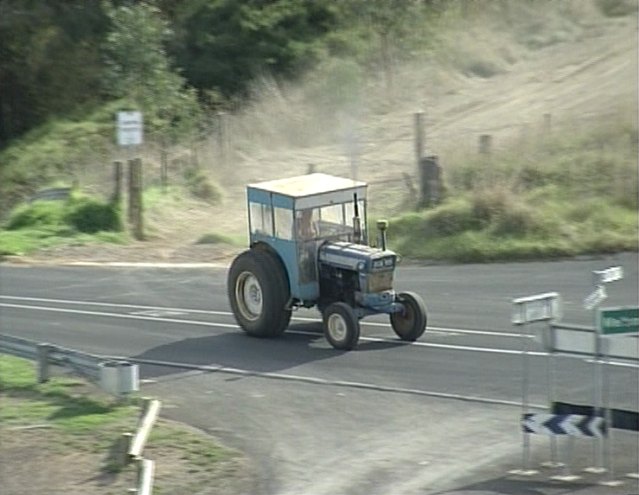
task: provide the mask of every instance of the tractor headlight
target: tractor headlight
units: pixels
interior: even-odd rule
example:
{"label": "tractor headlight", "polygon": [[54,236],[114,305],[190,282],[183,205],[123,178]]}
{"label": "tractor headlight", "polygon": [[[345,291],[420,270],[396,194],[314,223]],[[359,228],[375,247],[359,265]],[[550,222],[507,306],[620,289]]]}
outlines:
{"label": "tractor headlight", "polygon": [[361,261],[359,263],[358,261],[357,267],[358,271],[364,271],[365,269],[365,262]]}

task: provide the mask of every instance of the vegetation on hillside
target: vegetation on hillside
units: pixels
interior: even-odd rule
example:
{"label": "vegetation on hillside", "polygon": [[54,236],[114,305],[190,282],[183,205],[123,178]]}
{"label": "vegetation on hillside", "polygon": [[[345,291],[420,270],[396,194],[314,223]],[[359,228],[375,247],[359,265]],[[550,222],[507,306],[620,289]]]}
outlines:
{"label": "vegetation on hillside", "polygon": [[[222,0],[143,0],[38,1],[25,8],[23,0],[0,0],[0,181],[0,222],[13,219],[11,210],[44,186],[94,180],[95,188],[107,194],[105,166],[119,153],[114,145],[114,114],[120,110],[142,110],[144,115],[146,141],[157,150],[191,151],[189,160],[175,159],[183,192],[214,204],[222,194],[191,148],[204,132],[217,134],[221,150],[226,129],[220,112],[245,113],[246,119],[235,123],[236,157],[266,142],[270,148],[282,143],[303,147],[338,141],[363,111],[384,116],[398,95],[400,67],[407,62],[428,66],[427,76],[401,79],[402,91],[419,94],[426,78],[429,86],[443,90],[458,78],[489,79],[507,71],[513,63],[531,52],[582,36],[602,19],[614,19],[637,13],[637,0],[592,0],[580,2],[469,0],[275,0],[271,2]],[[408,214],[396,222],[398,248],[411,256],[479,260],[547,256],[636,248],[636,190],[628,185],[636,182],[636,122],[622,116],[613,124],[580,136],[558,133],[532,150],[524,161],[516,151],[494,155],[490,164],[463,158],[446,172],[448,201],[436,209]],[[65,212],[65,226],[38,227],[26,249],[15,248],[16,229],[0,232],[0,244],[9,241],[18,253],[74,235],[83,235]],[[484,47],[487,32],[501,37],[498,49]],[[283,88],[294,87],[301,88],[284,96]],[[150,186],[157,186],[157,180],[146,177]],[[593,222],[603,227],[592,233]],[[105,176],[96,181],[96,169]],[[261,104],[265,94],[271,103]]]}
{"label": "vegetation on hillside", "polygon": [[392,246],[408,257],[460,261],[484,261],[552,258],[590,253],[611,253],[639,249],[638,224],[639,200],[637,158],[639,151],[636,126],[630,127],[620,124],[603,123],[581,134],[561,133],[523,150],[517,147],[477,161],[476,157],[458,157],[459,163],[450,163],[451,173],[447,180],[448,198],[438,207],[402,215],[392,221]]}

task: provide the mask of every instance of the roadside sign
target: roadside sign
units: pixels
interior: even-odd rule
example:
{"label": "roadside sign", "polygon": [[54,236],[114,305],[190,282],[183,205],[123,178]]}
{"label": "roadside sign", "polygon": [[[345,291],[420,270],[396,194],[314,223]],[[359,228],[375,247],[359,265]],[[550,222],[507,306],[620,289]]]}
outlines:
{"label": "roadside sign", "polygon": [[559,294],[555,292],[551,292],[527,297],[518,298],[513,300],[513,304],[512,323],[516,325],[522,325],[528,323],[539,321],[546,321],[560,318],[561,312]]}
{"label": "roadside sign", "polygon": [[120,146],[132,146],[142,144],[143,138],[143,124],[142,113],[138,111],[122,111],[117,113],[117,144]]}
{"label": "roadside sign", "polygon": [[623,268],[620,266],[615,266],[602,270],[597,270],[593,271],[593,275],[595,279],[595,285],[599,285],[609,283],[615,281],[621,280],[623,277]]}
{"label": "roadside sign", "polygon": [[600,334],[604,336],[635,334],[639,334],[639,307],[619,307],[615,308],[601,308],[598,312],[598,321],[597,328]]}

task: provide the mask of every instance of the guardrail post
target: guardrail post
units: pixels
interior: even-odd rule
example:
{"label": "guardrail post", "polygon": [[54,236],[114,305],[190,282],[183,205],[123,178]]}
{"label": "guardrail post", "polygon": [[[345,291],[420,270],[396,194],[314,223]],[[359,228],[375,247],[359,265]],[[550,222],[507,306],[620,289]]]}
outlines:
{"label": "guardrail post", "polygon": [[38,368],[37,377],[38,383],[46,383],[49,379],[49,369],[48,362],[49,354],[52,348],[50,344],[43,343],[45,344],[37,344],[37,362]]}
{"label": "guardrail post", "polygon": [[133,433],[127,432],[123,433],[119,440],[119,444],[117,454],[117,461],[118,466],[123,467],[127,465],[130,461],[130,458],[128,454],[132,443]]}
{"label": "guardrail post", "polygon": [[136,433],[133,438],[128,454],[133,459],[141,457],[148,437],[150,434],[151,428],[158,418],[161,405],[160,400],[150,399],[145,399],[145,404],[143,408]]}
{"label": "guardrail post", "polygon": [[151,495],[152,491],[154,475],[155,468],[154,461],[146,459],[138,459],[138,487],[137,491],[138,495]]}

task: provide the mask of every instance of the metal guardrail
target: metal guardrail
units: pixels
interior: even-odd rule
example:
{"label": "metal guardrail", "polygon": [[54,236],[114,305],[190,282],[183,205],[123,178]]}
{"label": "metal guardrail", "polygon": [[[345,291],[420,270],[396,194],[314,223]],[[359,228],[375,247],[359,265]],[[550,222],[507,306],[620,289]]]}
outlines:
{"label": "metal guardrail", "polygon": [[68,187],[63,187],[59,188],[51,188],[42,190],[37,192],[30,198],[30,202],[37,201],[62,200],[68,199],[71,193],[72,188]]}
{"label": "metal guardrail", "polygon": [[637,336],[607,337],[598,339],[598,334],[594,327],[564,323],[553,322],[547,327],[538,332],[537,339],[543,346],[546,351],[553,353],[590,357],[599,354],[611,358],[632,361],[639,361],[639,341]]}
{"label": "metal guardrail", "polygon": [[44,343],[40,344],[29,340],[7,335],[0,334],[0,353],[8,354],[38,362],[38,381],[43,382],[48,380],[48,364],[70,367],[79,374],[93,381],[100,381],[100,364],[108,359],[102,356],[82,352],[55,345]]}
{"label": "metal guardrail", "polygon": [[[7,354],[38,362],[38,383],[46,382],[49,377],[48,368],[49,364],[68,367],[72,368],[75,372],[95,382],[100,382],[102,378],[103,365],[114,362],[112,357],[108,357],[96,355],[45,343],[40,343],[8,335],[0,334],[0,354]],[[132,461],[137,463],[137,488],[132,492],[141,495],[152,495],[155,466],[154,461],[141,457],[152,428],[158,417],[161,405],[160,401],[147,399],[144,405],[135,434],[124,434],[124,455],[121,461],[123,465]]]}

